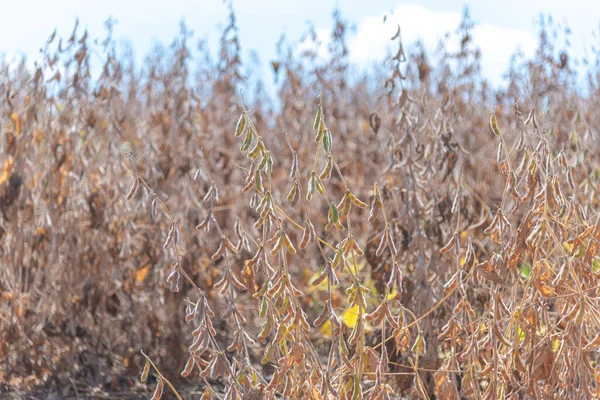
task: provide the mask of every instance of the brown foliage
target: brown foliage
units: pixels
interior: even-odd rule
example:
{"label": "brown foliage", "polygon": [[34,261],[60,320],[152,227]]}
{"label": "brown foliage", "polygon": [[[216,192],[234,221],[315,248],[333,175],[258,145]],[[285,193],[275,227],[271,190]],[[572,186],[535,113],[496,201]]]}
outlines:
{"label": "brown foliage", "polygon": [[[135,389],[135,375],[155,381],[153,399],[190,381],[200,386],[204,398],[396,398],[403,396],[446,398],[569,398],[598,396],[597,369],[600,322],[598,317],[599,251],[597,123],[598,119],[598,71],[590,66],[587,95],[583,95],[565,51],[557,52],[547,33],[555,27],[542,22],[537,58],[513,62],[507,91],[492,91],[479,73],[479,50],[474,47],[468,15],[459,28],[460,52],[436,54],[440,65],[434,65],[421,48],[405,52],[398,34],[392,39],[399,52],[365,80],[352,78],[347,59],[346,24],[336,12],[329,58],[318,59],[310,34],[300,55],[282,39],[274,68],[280,82],[275,106],[259,89],[244,101],[238,92],[252,76],[244,76],[233,11],[216,62],[203,47],[198,57],[206,61],[193,79],[190,69],[189,33],[184,26],[170,50],[156,49],[140,74],[127,56],[117,58],[110,32],[101,53],[77,28],[66,42],[53,36],[44,47],[44,61],[31,75],[24,66],[2,65],[0,204],[0,318],[0,382],[9,387],[57,386],[66,394],[73,388]],[[100,55],[106,62],[98,79],[90,77],[89,58]]]}

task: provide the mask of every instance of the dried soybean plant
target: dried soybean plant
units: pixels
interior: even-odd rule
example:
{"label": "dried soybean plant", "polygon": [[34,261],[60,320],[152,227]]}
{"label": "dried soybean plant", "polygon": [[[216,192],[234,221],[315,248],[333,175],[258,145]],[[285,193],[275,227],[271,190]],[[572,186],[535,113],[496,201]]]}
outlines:
{"label": "dried soybean plant", "polygon": [[[526,118],[517,111],[513,129],[521,133],[510,147],[493,113],[490,119],[491,128],[498,139],[498,168],[506,182],[502,200],[491,222],[484,232],[495,246],[488,259],[476,261],[467,247],[465,258],[469,260],[473,271],[471,283],[489,282],[490,287],[488,307],[478,316],[465,298],[458,304],[440,336],[450,354],[449,365],[462,366],[467,371],[462,380],[461,394],[485,398],[524,397],[528,395],[536,398],[559,397],[570,398],[580,396],[591,398],[597,397],[596,368],[597,357],[592,351],[598,346],[598,263],[597,258],[600,229],[598,215],[590,215],[577,198],[572,162],[567,150],[551,151],[549,140],[537,119],[536,110],[531,110]],[[518,165],[514,165],[516,152],[521,154]]]}
{"label": "dried soybean plant", "polygon": [[[216,60],[204,45],[196,53],[189,48],[191,34],[184,25],[170,48],[156,48],[138,72],[130,55],[117,53],[111,34],[99,46],[76,29],[69,39],[49,38],[36,71],[3,62],[0,77],[2,132],[0,136],[0,263],[9,267],[0,271],[0,388],[55,387],[61,397],[103,390],[135,390],[140,370],[156,396],[189,396],[190,382],[207,398],[502,398],[597,397],[598,176],[598,51],[588,65],[588,95],[582,95],[568,50],[559,46],[547,19],[540,26],[539,48],[532,60],[514,57],[506,90],[490,88],[484,78],[468,15],[452,38],[460,44],[458,51],[425,52],[423,46],[403,47],[398,29],[393,57],[357,79],[348,57],[348,27],[337,11],[327,56],[318,55],[318,36],[310,31],[301,47],[282,38],[273,68],[278,75],[277,110],[258,89],[239,110],[238,90],[257,73],[241,58],[235,18],[231,9]],[[89,71],[90,59],[99,56],[105,63],[97,81]],[[189,62],[201,58],[196,76]],[[129,157],[122,157],[124,147],[133,149]]]}
{"label": "dried soybean plant", "polygon": [[[314,134],[312,163],[301,165],[297,145],[306,153],[308,145],[292,135],[284,135],[290,154],[289,190],[278,186],[283,180],[274,156],[285,158],[284,149],[274,150],[256,128],[250,112],[244,108],[234,131],[248,162],[240,191],[247,194],[254,227],[247,233],[238,217],[233,228],[236,241],[223,231],[214,214],[219,201],[217,184],[202,170],[209,187],[204,195],[205,217],[196,228],[208,234],[212,228],[220,239],[211,259],[220,265],[220,279],[211,286],[220,293],[229,344],[224,351],[211,320],[215,316],[202,288],[198,288],[180,266],[177,224],[167,209],[170,225],[164,248],[172,244],[175,258],[168,281],[176,292],[182,275],[195,290],[197,299],[187,301],[186,321],[195,324],[183,377],[198,375],[205,385],[205,397],[366,398],[396,398],[401,392],[443,398],[496,398],[530,396],[573,395],[571,382],[583,382],[591,397],[594,373],[586,352],[595,347],[595,300],[589,293],[597,288],[593,275],[581,273],[596,262],[597,221],[589,218],[574,196],[568,201],[563,194],[562,181],[574,189],[573,166],[568,164],[566,151],[554,153],[533,109],[525,119],[516,107],[512,122],[515,134],[502,134],[496,114],[489,119],[490,130],[498,142],[496,165],[505,182],[499,207],[492,213],[474,185],[462,176],[461,165],[470,154],[452,116],[479,97],[470,83],[459,87],[469,96],[446,96],[428,105],[420,103],[428,87],[409,89],[398,65],[388,83],[388,97],[399,96],[387,105],[396,118],[383,121],[377,113],[370,116],[373,132],[386,132],[391,164],[370,186],[370,207],[359,197],[367,191],[350,183],[333,148],[341,144],[327,122],[326,109],[320,101],[312,128]],[[458,31],[464,36],[462,53],[453,57],[468,72],[477,64],[477,52],[470,49],[468,20]],[[297,274],[316,253],[321,264],[306,288]],[[140,181],[150,192],[148,199],[156,203],[156,196],[137,173],[131,194]],[[314,298],[306,299],[311,286],[319,292],[316,314]],[[578,371],[572,367],[575,358],[589,370]],[[401,45],[395,63],[406,61]],[[518,169],[512,166],[517,154],[522,158]],[[214,387],[218,379],[226,385],[222,391]],[[419,65],[419,81],[427,78]],[[169,383],[156,369],[160,382]],[[258,326],[251,316],[258,313]],[[572,272],[576,264],[582,272]],[[371,208],[367,216],[361,209]]]}
{"label": "dried soybean plant", "polygon": [[[577,385],[590,398],[597,390],[593,351],[598,344],[597,292],[597,241],[600,237],[597,216],[588,216],[574,179],[575,167],[566,148],[556,151],[554,136],[543,128],[534,107],[525,118],[517,105],[504,119],[510,122],[510,134],[503,133],[495,113],[488,118],[488,129],[497,142],[496,168],[504,183],[498,206],[493,211],[480,194],[478,186],[464,177],[465,160],[476,156],[464,147],[474,142],[460,133],[452,114],[471,105],[479,95],[466,78],[477,64],[478,52],[471,50],[470,25],[467,20],[458,31],[464,36],[462,54],[452,56],[466,72],[460,78],[468,83],[459,87],[468,96],[445,97],[426,105],[420,101],[428,87],[410,89],[405,79],[414,79],[415,73],[395,73],[388,81],[388,97],[399,96],[387,104],[394,119],[371,113],[370,127],[389,136],[390,166],[372,183],[370,192],[350,182],[334,150],[343,143],[329,126],[326,110],[320,100],[312,128],[314,134],[312,163],[306,155],[308,147],[304,140],[287,134],[279,139],[289,147],[289,189],[275,186],[283,181],[274,156],[285,158],[285,149],[270,148],[252,121],[252,114],[244,108],[234,131],[249,165],[239,167],[246,173],[241,191],[248,194],[255,235],[242,229],[240,219],[235,223],[236,246],[221,229],[212,212],[219,199],[213,180],[205,196],[206,216],[197,228],[207,232],[213,227],[221,239],[212,261],[222,260],[221,277],[213,286],[223,296],[230,346],[221,351],[210,321],[211,311],[205,299],[189,303],[188,319],[197,323],[183,375],[188,377],[196,367],[206,386],[205,396],[220,396],[211,385],[218,376],[227,384],[223,396],[251,396],[305,398],[396,398],[402,393],[413,393],[422,398],[482,398],[574,396]],[[298,274],[316,253],[320,265],[306,288]],[[426,83],[421,58],[417,79]],[[396,64],[407,60],[400,45]],[[260,323],[257,327],[249,316],[257,311]],[[370,195],[370,208],[359,195]],[[573,120],[574,129],[581,125],[580,116]],[[320,295],[308,296],[311,287]]]}
{"label": "dried soybean plant", "polygon": [[[197,291],[198,301],[189,303],[186,321],[197,324],[189,350],[189,358],[181,375],[188,376],[197,367],[202,378],[216,379],[222,376],[228,383],[225,396],[244,397],[257,390],[271,396],[280,393],[285,396],[303,397],[315,391],[324,397],[329,392],[336,396],[363,397],[362,379],[368,364],[372,364],[375,357],[380,359],[371,374],[375,374],[377,383],[371,391],[374,398],[394,392],[385,384],[386,352],[377,357],[372,349],[365,347],[364,321],[371,321],[375,327],[382,324],[384,315],[396,330],[402,330],[390,310],[394,301],[386,301],[368,316],[366,312],[369,289],[362,285],[358,270],[357,257],[364,254],[352,234],[351,207],[366,208],[367,204],[358,199],[347,184],[332,153],[333,136],[327,124],[320,104],[314,124],[316,148],[314,162],[307,181],[306,196],[302,194],[297,154],[293,149],[290,175],[294,181],[286,199],[293,206],[301,205],[305,216],[302,225],[296,222],[276,203],[272,184],[273,158],[253,123],[248,112],[244,110],[236,127],[235,136],[245,135],[240,150],[246,152],[251,162],[243,192],[252,192],[249,204],[258,217],[253,226],[261,233],[251,241],[256,247],[254,256],[243,261],[243,267],[234,272],[232,260],[240,261],[235,255],[244,247],[251,251],[250,240],[236,219],[237,246],[223,232],[214,216],[213,207],[219,202],[218,190],[213,181],[203,200],[208,204],[206,216],[196,229],[209,232],[213,225],[221,240],[211,260],[225,259],[223,277],[213,285],[226,299],[227,309],[223,315],[232,330],[233,341],[227,350],[236,354],[231,362],[216,341],[211,319],[214,315],[203,293],[182,269],[178,247],[179,231],[171,213],[135,169],[134,181],[127,198],[132,198],[141,183],[149,192],[147,199],[152,202],[152,215],[156,215],[156,202],[160,203],[171,222],[163,248],[173,247],[175,259],[167,281],[177,293],[182,274]],[[317,285],[327,279],[328,297],[321,313],[313,323],[318,327],[327,319],[331,326],[331,345],[327,362],[323,363],[309,336],[311,328],[300,299],[303,294],[295,285],[289,270],[297,251],[288,234],[289,229],[300,229],[303,235],[297,247],[304,252],[309,244],[316,245],[327,264],[313,284]],[[352,284],[346,289],[350,306],[358,305],[357,323],[346,341],[342,332],[342,326],[332,306],[332,287],[339,284],[338,275],[348,273]],[[309,203],[316,191],[328,204],[326,232],[334,228],[334,246],[317,235],[309,214]],[[236,303],[239,291],[250,291],[260,317],[265,319],[260,333],[254,338],[244,327],[249,308]],[[266,341],[261,364],[271,363],[277,366],[272,378],[262,377],[249,360],[248,345],[259,346]],[[338,203],[332,200],[324,185],[335,170],[344,184],[344,195]],[[386,226],[379,246],[378,255],[387,247],[394,257],[397,253],[392,234]],[[370,221],[374,222],[383,206],[376,183]],[[326,159],[324,168],[319,174],[316,169],[321,151]],[[395,263],[395,274],[391,288],[401,279]],[[148,358],[143,378],[147,375],[148,365],[155,367]],[[214,393],[207,381],[206,396]],[[159,374],[159,386],[168,381]],[[406,328],[402,334],[408,336]]]}
{"label": "dried soybean plant", "polygon": [[[287,397],[326,396],[349,398],[388,398],[396,392],[387,382],[390,373],[387,340],[395,339],[395,353],[408,354],[414,390],[422,397],[427,397],[427,390],[420,374],[419,360],[426,350],[426,341],[419,322],[449,298],[457,288],[453,288],[430,310],[420,318],[402,305],[400,293],[404,291],[403,272],[397,259],[398,251],[393,224],[388,218],[378,183],[374,182],[368,223],[382,222],[374,257],[390,254],[391,268],[380,298],[373,298],[373,291],[363,283],[373,280],[366,272],[364,253],[355,236],[352,210],[366,209],[369,205],[359,199],[345,177],[333,152],[334,135],[326,122],[323,106],[319,103],[313,125],[315,150],[312,166],[306,172],[304,193],[298,157],[289,135],[285,137],[291,151],[290,177],[292,181],[286,199],[290,207],[300,209],[302,221],[296,222],[277,201],[280,190],[273,185],[274,157],[252,121],[250,113],[244,108],[235,130],[235,136],[243,137],[240,149],[250,161],[242,192],[251,192],[249,200],[258,236],[254,238],[242,229],[238,218],[234,228],[237,239],[236,246],[222,231],[212,211],[219,199],[214,180],[203,198],[207,205],[206,216],[196,229],[208,232],[213,225],[221,240],[211,260],[225,259],[221,279],[213,285],[226,300],[227,308],[223,316],[233,340],[226,350],[235,354],[231,361],[219,347],[211,321],[214,316],[201,289],[190,282],[198,292],[198,301],[189,303],[186,320],[197,324],[189,350],[189,358],[181,375],[188,376],[196,367],[207,385],[205,396],[216,395],[207,380],[221,377],[228,383],[225,396],[249,396],[256,391],[269,398],[280,394]],[[298,288],[291,270],[301,264],[301,254],[310,254],[311,249],[322,256],[324,265],[311,284],[317,286],[326,283],[326,295],[322,309],[312,324],[318,329],[327,322],[329,341],[329,351],[325,361],[315,346],[310,323],[302,301],[303,291]],[[173,243],[176,261],[168,281],[176,292],[172,277],[187,274],[181,269],[177,247],[178,229],[169,211],[165,209],[171,222],[164,248]],[[354,323],[341,322],[335,308],[334,290],[345,294]],[[274,366],[272,377],[261,376],[252,363],[249,349],[259,347],[260,363]],[[260,332],[255,337],[244,326],[252,308],[257,309],[259,318],[264,319]],[[367,327],[369,331],[380,329],[378,344],[371,346],[366,343]],[[251,292],[254,305],[250,306],[237,300],[242,292]],[[137,172],[128,198],[133,195],[140,181],[149,189]],[[239,258],[242,248],[248,250],[248,259]],[[327,184],[334,174],[339,178],[337,184]],[[316,196],[326,207],[315,207]],[[151,191],[147,199],[156,202],[156,195]],[[322,236],[316,233],[321,222]],[[299,238],[296,246],[290,237]],[[342,318],[349,319],[347,311]],[[351,326],[351,332],[343,332]]]}

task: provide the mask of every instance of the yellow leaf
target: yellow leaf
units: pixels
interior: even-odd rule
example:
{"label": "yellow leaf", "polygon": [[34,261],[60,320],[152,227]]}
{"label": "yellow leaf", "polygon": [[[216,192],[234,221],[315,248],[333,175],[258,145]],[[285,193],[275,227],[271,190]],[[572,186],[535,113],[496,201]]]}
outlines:
{"label": "yellow leaf", "polygon": [[17,136],[19,136],[21,132],[21,122],[18,114],[13,112],[11,115],[11,119],[13,122],[15,126],[16,137]]}
{"label": "yellow leaf", "polygon": [[143,267],[136,271],[135,276],[136,281],[138,282],[142,282],[145,278],[146,277],[149,270],[149,265],[144,267]]}
{"label": "yellow leaf", "polygon": [[549,328],[545,325],[541,325],[537,331],[536,330],[536,334],[543,336],[545,335],[548,329]]}
{"label": "yellow leaf", "polygon": [[35,142],[38,144],[42,141],[43,137],[43,132],[39,129],[35,129],[33,133],[33,137]]}
{"label": "yellow leaf", "polygon": [[352,328],[354,328],[357,324],[359,308],[357,304],[345,310],[343,314],[343,320],[347,327]]}
{"label": "yellow leaf", "polygon": [[330,337],[332,333],[331,326],[331,322],[328,318],[320,327],[319,329],[322,334],[327,337]]}
{"label": "yellow leaf", "polygon": [[396,298],[397,294],[398,294],[395,287],[394,287],[391,293],[388,294],[386,298],[389,301],[391,301]]}
{"label": "yellow leaf", "polygon": [[573,250],[573,244],[569,243],[568,241],[564,241],[563,244],[563,246],[568,253],[571,253]]}
{"label": "yellow leaf", "polygon": [[0,172],[0,185],[1,185],[8,181],[9,178],[12,172],[12,169],[14,165],[14,159],[10,154],[5,160],[3,164],[2,169]]}
{"label": "yellow leaf", "polygon": [[321,400],[322,398],[319,392],[316,387],[313,386],[312,392],[312,396],[311,399],[314,400]]}

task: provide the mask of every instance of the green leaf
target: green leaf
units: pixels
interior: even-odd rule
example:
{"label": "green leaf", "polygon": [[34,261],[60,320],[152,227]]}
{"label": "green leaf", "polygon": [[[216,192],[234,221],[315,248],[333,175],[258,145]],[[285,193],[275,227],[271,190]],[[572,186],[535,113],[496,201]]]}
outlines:
{"label": "green leaf", "polygon": [[594,259],[592,262],[592,271],[595,272],[595,273],[600,271],[600,263],[598,259]]}
{"label": "green leaf", "polygon": [[520,272],[521,278],[526,280],[527,279],[530,277],[531,273],[531,269],[530,265],[531,264],[525,263],[521,266]]}
{"label": "green leaf", "polygon": [[333,223],[334,223],[338,222],[339,218],[339,213],[338,209],[335,204],[332,203],[330,208],[329,217],[329,221]]}

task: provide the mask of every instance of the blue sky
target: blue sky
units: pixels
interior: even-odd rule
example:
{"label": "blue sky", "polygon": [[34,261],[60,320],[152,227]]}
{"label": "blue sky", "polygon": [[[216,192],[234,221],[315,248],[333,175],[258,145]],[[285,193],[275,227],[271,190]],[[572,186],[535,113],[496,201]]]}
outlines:
{"label": "blue sky", "polygon": [[[537,30],[534,23],[540,12],[551,13],[557,22],[567,22],[572,31],[572,56],[583,57],[585,47],[593,44],[592,31],[597,30],[600,19],[600,2],[588,0],[514,0],[494,1],[426,0],[420,1],[382,0],[355,1],[345,0],[306,0],[298,1],[264,0],[245,1],[237,0],[234,4],[240,30],[241,44],[246,56],[250,50],[255,50],[264,65],[275,56],[275,44],[283,31],[294,42],[306,29],[306,21],[311,21],[322,36],[327,37],[332,25],[331,12],[335,6],[339,6],[344,17],[357,25],[357,35],[350,40],[351,59],[361,64],[384,57],[387,40],[394,29],[391,25],[384,26],[382,16],[392,9],[401,25],[405,45],[420,37],[428,49],[435,49],[438,37],[457,28],[463,7],[468,4],[473,18],[478,24],[474,39],[483,49],[483,71],[493,82],[498,83],[506,69],[510,55],[518,46],[527,55],[533,54],[537,40]],[[111,15],[117,20],[115,32],[117,38],[125,38],[132,42],[137,58],[147,54],[156,40],[167,44],[176,36],[182,17],[194,33],[194,39],[208,38],[210,47],[215,51],[220,26],[226,21],[227,9],[225,4],[218,0],[36,0],[2,1],[3,19],[0,25],[0,52],[10,57],[22,53],[34,60],[40,47],[56,26],[63,37],[69,37],[76,16],[80,19],[81,26],[88,28],[90,37],[102,38],[104,34],[103,22]]]}

